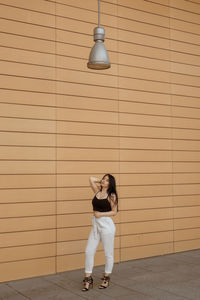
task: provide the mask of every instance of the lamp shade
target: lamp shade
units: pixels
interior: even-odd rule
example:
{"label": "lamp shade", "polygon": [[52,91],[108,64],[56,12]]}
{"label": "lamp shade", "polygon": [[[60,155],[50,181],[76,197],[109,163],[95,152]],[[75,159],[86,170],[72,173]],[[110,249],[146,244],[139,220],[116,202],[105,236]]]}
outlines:
{"label": "lamp shade", "polygon": [[98,70],[102,69],[106,69],[110,68],[110,63],[108,54],[104,44],[105,34],[104,28],[100,27],[96,27],[95,29],[94,27],[94,38],[95,44],[91,50],[89,57],[89,60],[87,66],[91,69],[98,69]]}

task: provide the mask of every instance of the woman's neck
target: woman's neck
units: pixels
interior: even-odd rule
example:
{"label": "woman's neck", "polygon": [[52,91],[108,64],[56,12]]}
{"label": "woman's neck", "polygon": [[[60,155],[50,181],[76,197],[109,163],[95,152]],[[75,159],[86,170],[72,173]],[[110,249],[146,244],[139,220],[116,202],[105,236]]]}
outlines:
{"label": "woman's neck", "polygon": [[107,193],[107,188],[102,188],[101,192],[103,193]]}

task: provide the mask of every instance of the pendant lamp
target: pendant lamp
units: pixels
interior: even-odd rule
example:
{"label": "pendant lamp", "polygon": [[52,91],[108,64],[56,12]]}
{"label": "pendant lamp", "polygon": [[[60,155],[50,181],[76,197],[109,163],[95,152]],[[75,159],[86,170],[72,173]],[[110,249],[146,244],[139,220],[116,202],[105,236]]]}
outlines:
{"label": "pendant lamp", "polygon": [[107,69],[111,67],[108,54],[104,44],[105,36],[105,31],[103,27],[100,27],[100,0],[98,0],[98,27],[95,27],[94,30],[93,35],[94,33],[94,39],[95,43],[92,49],[91,50],[89,57],[89,60],[87,64],[87,67],[91,69],[96,69],[98,70]]}

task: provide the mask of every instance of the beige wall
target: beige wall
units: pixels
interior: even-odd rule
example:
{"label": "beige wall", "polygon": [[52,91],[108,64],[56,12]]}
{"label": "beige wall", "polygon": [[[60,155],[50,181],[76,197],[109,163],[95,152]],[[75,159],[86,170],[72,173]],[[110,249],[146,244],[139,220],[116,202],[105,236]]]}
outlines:
{"label": "beige wall", "polygon": [[[50,1],[0,0],[1,28],[1,50],[0,157],[0,197],[1,201],[0,218],[0,282],[54,273],[84,267],[84,251],[91,225],[92,210],[91,201],[93,195],[88,179],[91,175],[101,177],[108,172],[116,176],[118,188],[120,212],[113,219],[117,228],[115,243],[115,262],[200,248],[200,142],[199,65],[200,1],[166,0],[109,0],[101,2],[101,19],[106,31],[106,44],[113,68],[102,71],[87,70],[86,64],[93,41],[92,32],[97,23],[97,0],[64,0]],[[100,244],[95,257],[95,265],[104,264],[103,248]]]}

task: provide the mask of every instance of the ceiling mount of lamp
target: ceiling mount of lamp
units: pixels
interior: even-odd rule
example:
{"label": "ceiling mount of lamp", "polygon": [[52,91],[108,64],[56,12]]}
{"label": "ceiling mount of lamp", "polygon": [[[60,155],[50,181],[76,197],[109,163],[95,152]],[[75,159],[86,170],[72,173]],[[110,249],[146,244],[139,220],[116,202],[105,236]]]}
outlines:
{"label": "ceiling mount of lamp", "polygon": [[87,67],[91,69],[96,69],[98,70],[107,69],[111,67],[108,54],[104,44],[105,36],[105,32],[104,28],[100,26],[100,0],[98,0],[98,27],[95,27],[94,30],[94,39],[95,43],[92,49],[91,50],[89,57],[89,60],[87,64]]}

